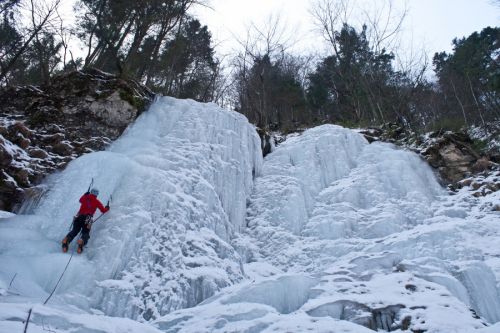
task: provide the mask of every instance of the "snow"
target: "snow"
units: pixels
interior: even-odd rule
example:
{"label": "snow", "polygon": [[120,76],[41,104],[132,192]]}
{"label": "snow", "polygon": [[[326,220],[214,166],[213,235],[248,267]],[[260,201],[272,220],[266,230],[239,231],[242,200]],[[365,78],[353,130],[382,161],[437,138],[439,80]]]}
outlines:
{"label": "snow", "polygon": [[17,163],[21,166],[27,165],[29,164],[24,161],[28,161],[30,158],[25,151],[16,145],[12,144],[11,142],[7,140],[0,133],[0,144],[7,154],[13,157],[16,157],[22,161],[23,162],[15,162]]}
{"label": "snow", "polygon": [[[0,221],[0,332],[22,331],[30,307],[33,312],[28,331],[83,332],[353,332],[420,330],[428,332],[497,332],[500,328],[500,217],[494,208],[500,205],[499,191],[477,199],[469,186],[452,195],[440,187],[433,171],[415,154],[381,143],[369,144],[358,132],[326,124],[287,139],[262,160],[260,137],[243,116],[213,105],[162,97],[104,152],[87,154],[71,162],[64,171],[49,178],[43,186],[49,189],[31,215],[2,214]],[[43,306],[67,265],[75,245],[71,244],[70,253],[61,253],[60,244],[79,206],[78,201],[92,178],[104,203],[112,193],[111,211],[94,224],[89,244],[82,255],[74,254],[52,299]]]}
{"label": "snow", "polygon": [[8,212],[4,211],[0,211],[0,219],[2,218],[6,218],[15,216],[15,214]]}

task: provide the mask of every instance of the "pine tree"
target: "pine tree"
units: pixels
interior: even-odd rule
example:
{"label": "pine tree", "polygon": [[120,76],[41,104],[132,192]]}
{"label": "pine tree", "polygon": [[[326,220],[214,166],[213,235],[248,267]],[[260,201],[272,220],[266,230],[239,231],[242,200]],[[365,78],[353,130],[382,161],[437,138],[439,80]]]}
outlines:
{"label": "pine tree", "polygon": [[433,60],[441,91],[448,103],[455,111],[449,116],[463,119],[464,124],[470,123],[485,124],[489,120],[496,118],[500,115],[500,105],[499,101],[500,93],[500,28],[487,27],[479,33],[475,32],[466,38],[453,40],[453,53],[449,54],[445,52],[436,53]]}

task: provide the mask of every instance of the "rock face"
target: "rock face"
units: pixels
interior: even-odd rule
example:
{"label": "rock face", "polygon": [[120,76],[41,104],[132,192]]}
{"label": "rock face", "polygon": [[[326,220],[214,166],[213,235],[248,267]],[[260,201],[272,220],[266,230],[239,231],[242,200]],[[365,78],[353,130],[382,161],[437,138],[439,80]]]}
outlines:
{"label": "rock face", "polygon": [[424,156],[431,166],[437,169],[443,179],[452,187],[456,188],[458,183],[469,175],[489,170],[492,165],[487,156],[481,156],[470,147],[467,143],[470,139],[462,135],[454,134],[447,134],[437,140],[431,145],[421,151],[421,155]]}
{"label": "rock face", "polygon": [[417,153],[433,167],[440,176],[444,184],[442,185],[447,185],[450,189],[455,190],[463,187],[462,181],[472,176],[491,172],[497,167],[491,160],[495,160],[495,156],[484,152],[480,154],[473,147],[473,141],[469,135],[463,133],[445,132],[447,133],[434,132],[428,133],[413,140],[405,133],[404,129],[395,125],[388,125],[387,128],[371,128],[361,132],[370,143],[374,141],[383,141],[392,143],[403,146]]}
{"label": "rock face", "polygon": [[398,329],[407,330],[411,323],[411,317],[405,317],[399,325],[397,318],[401,309],[405,308],[405,306],[401,304],[387,306],[382,308],[372,309],[366,305],[346,300],[342,300],[327,304],[322,305],[307,312],[311,317],[320,317],[329,316],[336,319],[349,321],[366,327],[375,331],[382,329],[388,332],[398,330]]}
{"label": "rock face", "polygon": [[111,142],[120,136],[125,129],[146,107],[153,94],[149,89],[133,80],[124,80],[110,74],[93,69],[62,74],[53,79],[53,84],[49,86],[33,87],[15,87],[0,93],[0,210],[13,211],[25,197],[34,195],[29,189],[40,182],[46,175],[56,170],[64,168],[68,162],[86,153],[105,149]]}

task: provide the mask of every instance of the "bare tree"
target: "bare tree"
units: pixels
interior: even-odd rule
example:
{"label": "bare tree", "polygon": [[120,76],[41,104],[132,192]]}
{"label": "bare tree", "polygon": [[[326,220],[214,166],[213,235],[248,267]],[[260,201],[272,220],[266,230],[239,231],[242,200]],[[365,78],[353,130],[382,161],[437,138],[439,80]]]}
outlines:
{"label": "bare tree", "polygon": [[[364,1],[362,5],[353,0],[317,0],[312,5],[309,11],[312,16],[318,32],[328,44],[333,55],[332,61],[338,64],[332,68],[336,71],[333,76],[337,78],[336,82],[332,82],[334,89],[350,107],[355,121],[359,121],[364,117],[374,120],[379,119],[382,123],[394,118],[403,123],[408,121],[407,106],[417,87],[423,82],[428,66],[428,59],[423,49],[415,53],[413,46],[407,47],[403,42],[404,22],[409,12],[407,0],[399,7],[394,5],[394,0],[384,0],[368,5]],[[358,38],[360,48],[368,47],[368,50],[352,49],[353,43]],[[381,65],[391,67],[381,70]],[[358,60],[353,62],[352,57],[358,57]],[[352,55],[346,55],[347,51],[353,52]],[[407,53],[408,48],[411,52]]]}
{"label": "bare tree", "polygon": [[[74,31],[70,28],[65,25],[66,21],[61,14],[59,10],[57,10],[58,22],[58,26],[54,26],[53,28],[55,32],[58,36],[61,42],[63,50],[63,56],[62,60],[63,64],[63,69],[67,69],[69,67],[75,66],[76,62],[70,49],[70,43],[73,36],[74,38]],[[67,60],[68,56],[68,52],[71,59],[70,61]],[[75,69],[77,68],[72,68]]]}
{"label": "bare tree", "polygon": [[[61,0],[54,0],[50,1],[40,0],[29,0],[24,3],[22,8],[26,15],[29,19],[30,25],[24,29],[24,33],[22,37],[22,42],[20,47],[12,52],[6,52],[10,57],[6,64],[2,66],[0,74],[0,82],[3,82],[16,63],[34,40],[38,40],[42,30],[48,26],[53,25],[58,18],[57,11],[61,3]],[[6,58],[4,54],[2,58]]]}
{"label": "bare tree", "polygon": [[244,38],[235,37],[239,45],[240,49],[236,51],[236,55],[233,60],[233,65],[236,69],[235,73],[236,93],[241,112],[251,119],[255,119],[258,127],[265,127],[269,121],[272,111],[270,108],[270,98],[269,94],[271,89],[270,72],[274,64],[278,63],[283,64],[289,54],[288,52],[296,43],[298,39],[298,27],[290,27],[287,21],[283,19],[281,13],[279,12],[274,14],[270,14],[261,25],[252,22],[246,26],[246,34]]}
{"label": "bare tree", "polygon": [[408,15],[409,11],[408,0],[404,0],[402,7],[396,7],[393,0],[383,0],[375,2],[365,3],[360,4],[355,0],[317,0],[312,2],[309,11],[317,28],[317,32],[333,47],[334,51],[338,51],[336,47],[338,43],[338,36],[337,32],[345,25],[356,27],[355,22],[360,27],[367,26],[367,37],[374,51],[379,52],[384,49],[390,52],[396,50],[400,47],[400,43],[403,31],[403,25]]}
{"label": "bare tree", "polygon": [[368,25],[368,35],[370,43],[376,52],[381,52],[384,48],[390,52],[397,52],[401,47],[401,39],[404,31],[403,26],[409,12],[408,0],[404,0],[402,7],[399,9],[395,7],[394,0],[383,0],[372,3],[370,6],[363,6],[360,10],[362,14],[360,16],[362,23]]}
{"label": "bare tree", "polygon": [[[309,11],[319,32],[325,40],[331,47],[337,59],[342,59],[338,30],[347,25],[350,18],[353,12],[354,8],[353,2],[350,0],[319,0],[315,3],[313,3]],[[355,92],[344,67],[338,65],[338,75],[344,83],[344,84],[350,98],[348,99],[356,117],[358,121],[361,115],[361,111],[359,107],[359,103],[356,103]]]}

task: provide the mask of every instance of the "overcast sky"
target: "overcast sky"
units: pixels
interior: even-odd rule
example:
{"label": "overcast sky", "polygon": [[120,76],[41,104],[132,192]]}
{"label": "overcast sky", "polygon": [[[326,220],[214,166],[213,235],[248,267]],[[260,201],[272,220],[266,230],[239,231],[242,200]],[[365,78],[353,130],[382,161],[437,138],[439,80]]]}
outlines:
{"label": "overcast sky", "polygon": [[[453,38],[468,36],[475,31],[479,31],[488,26],[500,26],[500,9],[491,4],[491,0],[408,0],[410,11],[406,23],[407,38],[412,39],[419,45],[425,40],[427,50],[432,54],[439,51],[452,51],[451,42]],[[300,25],[302,35],[307,35],[302,45],[316,50],[322,47],[312,31],[313,27],[308,11],[310,0],[210,0],[212,9],[198,9],[197,13],[202,23],[207,25],[212,32],[214,39],[222,42],[222,50],[230,50],[234,44],[232,34],[240,35],[245,32],[244,25],[252,21],[257,24],[271,13],[282,12],[282,17],[286,17],[290,25]],[[402,4],[405,0],[394,0],[395,4]],[[381,0],[365,0],[376,2]]]}

